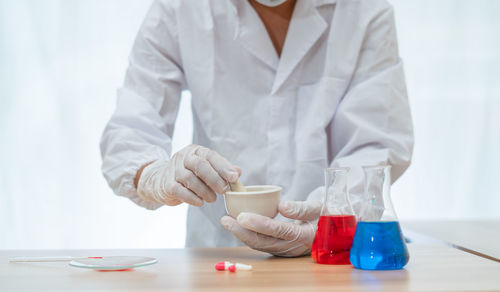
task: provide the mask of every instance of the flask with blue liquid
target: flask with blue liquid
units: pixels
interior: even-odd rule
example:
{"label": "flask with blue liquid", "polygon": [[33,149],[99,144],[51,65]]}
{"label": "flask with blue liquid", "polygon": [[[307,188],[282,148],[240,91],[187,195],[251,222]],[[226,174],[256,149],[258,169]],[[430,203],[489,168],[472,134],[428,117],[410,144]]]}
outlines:
{"label": "flask with blue liquid", "polygon": [[363,204],[360,213],[350,253],[350,261],[355,268],[370,270],[393,270],[402,268],[409,262],[409,255],[398,220],[391,201],[390,194],[391,179],[390,174],[391,166],[367,166],[363,168],[365,179],[365,191]]}

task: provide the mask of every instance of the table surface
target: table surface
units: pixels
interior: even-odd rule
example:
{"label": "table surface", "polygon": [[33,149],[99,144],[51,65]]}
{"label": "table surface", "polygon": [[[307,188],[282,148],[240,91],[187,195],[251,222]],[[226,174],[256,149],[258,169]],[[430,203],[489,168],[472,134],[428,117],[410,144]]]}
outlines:
{"label": "table surface", "polygon": [[[389,271],[367,271],[357,270],[349,265],[338,266],[316,264],[310,257],[290,258],[279,258],[244,247],[228,248],[139,250],[23,251],[0,251],[0,291],[62,291],[81,290],[104,291],[154,291],[158,290],[177,291],[301,291],[331,291],[336,289],[343,291],[500,291],[500,263],[442,244],[432,245],[412,243],[408,245],[411,258],[409,263],[403,270]],[[7,258],[14,256],[41,256],[65,255],[78,256],[135,255],[156,257],[160,260],[157,264],[129,271],[115,272],[101,272],[71,267],[66,262],[46,263],[8,263]],[[214,264],[222,259],[254,265],[253,271],[238,271],[234,273],[214,270]]]}
{"label": "table surface", "polygon": [[493,220],[483,221],[485,220],[451,221],[441,220],[439,221],[417,221],[403,222],[402,225],[404,228],[444,242],[457,248],[500,262],[500,220]]}

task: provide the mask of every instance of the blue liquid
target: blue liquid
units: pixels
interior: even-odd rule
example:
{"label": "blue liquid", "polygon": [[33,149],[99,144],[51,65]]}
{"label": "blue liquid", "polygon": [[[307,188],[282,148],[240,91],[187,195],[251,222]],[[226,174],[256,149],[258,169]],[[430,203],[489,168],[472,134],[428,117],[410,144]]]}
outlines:
{"label": "blue liquid", "polygon": [[406,245],[403,238],[399,223],[397,221],[383,222],[363,222],[358,222],[350,253],[350,261],[355,268],[370,270],[389,270],[400,269],[408,263],[409,255]]}

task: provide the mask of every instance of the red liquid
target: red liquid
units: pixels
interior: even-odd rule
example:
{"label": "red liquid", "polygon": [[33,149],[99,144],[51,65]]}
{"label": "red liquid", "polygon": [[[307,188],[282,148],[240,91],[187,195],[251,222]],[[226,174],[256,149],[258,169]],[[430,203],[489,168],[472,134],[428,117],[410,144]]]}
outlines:
{"label": "red liquid", "polygon": [[352,215],[334,215],[330,216],[320,216],[318,223],[318,228],[311,250],[311,255],[316,262],[322,264],[350,264],[349,253],[351,248],[356,227],[356,218]]}

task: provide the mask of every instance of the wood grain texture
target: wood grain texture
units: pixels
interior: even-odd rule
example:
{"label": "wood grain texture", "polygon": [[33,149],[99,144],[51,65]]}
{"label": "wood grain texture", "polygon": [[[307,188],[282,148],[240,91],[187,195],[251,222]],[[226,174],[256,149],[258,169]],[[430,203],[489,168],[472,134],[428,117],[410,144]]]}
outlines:
{"label": "wood grain texture", "polygon": [[476,221],[448,221],[442,220],[440,221],[415,221],[403,222],[404,229],[408,229],[444,242],[448,244],[472,253],[493,259],[500,262],[500,220]]}
{"label": "wood grain texture", "polygon": [[[138,250],[108,251],[104,250],[70,251],[0,251],[0,291],[69,291],[76,290],[103,291],[257,291],[455,291],[500,291],[500,264],[444,245],[425,245],[409,244],[411,259],[406,268],[398,271],[359,271],[350,266],[332,266],[315,264],[310,257],[292,258],[278,258],[243,247],[233,248]],[[65,263],[8,263],[8,256],[43,256],[60,255],[83,256],[130,255],[152,256],[159,259],[159,264],[123,272],[100,272],[70,267]],[[254,265],[254,271],[240,271],[235,273],[214,271],[214,264],[222,259]]]}

